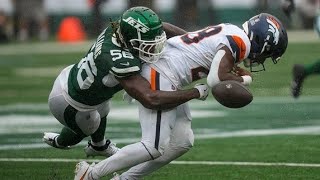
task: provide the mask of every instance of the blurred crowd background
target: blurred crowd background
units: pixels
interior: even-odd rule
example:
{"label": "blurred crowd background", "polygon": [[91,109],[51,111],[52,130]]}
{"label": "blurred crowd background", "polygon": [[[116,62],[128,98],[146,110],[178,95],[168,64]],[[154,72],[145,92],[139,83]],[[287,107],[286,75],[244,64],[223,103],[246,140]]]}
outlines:
{"label": "blurred crowd background", "polygon": [[133,6],[146,6],[151,8],[160,15],[163,20],[179,26],[187,30],[194,30],[208,25],[228,22],[239,25],[252,16],[259,13],[264,12],[270,13],[278,17],[288,29],[312,29],[315,19],[319,13],[320,0],[295,0],[296,6],[294,13],[291,17],[287,17],[282,10],[284,0],[191,0],[0,0],[0,43],[15,42],[38,41],[80,41],[96,37],[103,28],[105,28],[110,20],[115,20],[127,9]]}

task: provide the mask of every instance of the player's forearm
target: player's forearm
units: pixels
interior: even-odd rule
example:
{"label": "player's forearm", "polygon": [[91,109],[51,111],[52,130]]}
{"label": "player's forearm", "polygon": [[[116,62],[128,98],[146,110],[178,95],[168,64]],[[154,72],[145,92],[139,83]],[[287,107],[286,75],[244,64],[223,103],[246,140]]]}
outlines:
{"label": "player's forearm", "polygon": [[230,72],[231,73],[226,73],[222,75],[219,76],[220,81],[233,80],[240,82],[243,82],[243,78],[240,76],[238,76]]}
{"label": "player's forearm", "polygon": [[181,35],[182,35],[188,32],[176,26],[166,22],[161,23],[163,24],[163,28],[166,33],[168,39],[169,38],[176,36]]}
{"label": "player's forearm", "polygon": [[187,90],[175,91],[167,91],[151,90],[149,82],[146,79],[139,75],[134,75],[129,77],[123,78],[118,78],[118,80],[126,92],[132,97],[137,100],[145,107],[151,109],[155,109],[159,110],[168,109],[175,107],[188,101],[192,99],[199,98],[200,96],[200,90],[195,88]]}
{"label": "player's forearm", "polygon": [[200,97],[200,95],[199,91],[195,88],[191,89],[178,91],[152,91],[154,92],[147,95],[147,99],[142,102],[140,101],[146,108],[160,110],[170,109],[180,105],[190,100],[195,99]]}

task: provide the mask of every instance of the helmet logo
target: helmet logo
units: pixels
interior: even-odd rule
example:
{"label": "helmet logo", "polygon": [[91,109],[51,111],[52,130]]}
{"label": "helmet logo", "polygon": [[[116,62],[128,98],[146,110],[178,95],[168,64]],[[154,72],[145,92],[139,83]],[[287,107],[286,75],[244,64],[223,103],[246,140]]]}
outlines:
{"label": "helmet logo", "polygon": [[[279,40],[280,33],[279,30],[280,25],[279,24],[275,19],[272,19],[269,17],[266,19],[269,25],[269,27],[268,31],[272,33],[273,35],[273,42],[276,46],[278,44]],[[270,37],[268,37],[267,40],[269,40],[268,38]]]}
{"label": "helmet logo", "polygon": [[145,33],[149,31],[150,30],[149,27],[148,27],[142,23],[139,19],[137,20],[131,17],[126,18],[128,19],[121,19],[125,22],[127,22],[127,23],[135,28],[140,32]]}

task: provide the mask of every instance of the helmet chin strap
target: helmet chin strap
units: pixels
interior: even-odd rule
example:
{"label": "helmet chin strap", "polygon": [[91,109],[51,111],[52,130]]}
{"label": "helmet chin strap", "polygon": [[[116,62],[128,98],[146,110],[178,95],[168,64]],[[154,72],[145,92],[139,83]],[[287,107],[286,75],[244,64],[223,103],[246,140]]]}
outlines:
{"label": "helmet chin strap", "polygon": [[[248,59],[249,61],[249,63],[244,64],[246,68],[247,67],[249,66],[250,67],[250,71],[252,72],[256,72],[265,71],[265,68],[264,63],[260,63],[259,61],[255,60],[254,61],[250,59]],[[257,66],[262,66],[262,68],[257,70],[253,69],[253,67],[259,67]]]}

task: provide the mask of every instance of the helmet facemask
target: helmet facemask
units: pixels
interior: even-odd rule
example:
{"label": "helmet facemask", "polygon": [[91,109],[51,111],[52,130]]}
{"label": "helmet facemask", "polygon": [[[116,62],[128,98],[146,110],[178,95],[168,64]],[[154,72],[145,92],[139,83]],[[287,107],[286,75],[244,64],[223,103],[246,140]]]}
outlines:
{"label": "helmet facemask", "polygon": [[[264,63],[266,59],[271,57],[271,53],[270,49],[271,47],[266,41],[264,45],[264,46],[261,52],[257,53],[253,52],[250,52],[248,57],[250,61],[250,68],[251,72],[256,72],[265,71],[265,68]],[[278,62],[272,61],[276,64]]]}
{"label": "helmet facemask", "polygon": [[[130,41],[132,48],[138,51],[139,57],[142,60],[149,63],[153,63],[157,61],[162,53],[164,48],[165,43],[167,38],[165,32],[163,32],[160,36],[156,36],[154,40],[142,40],[141,38],[137,39],[131,39]],[[138,31],[138,33],[140,37],[140,33]]]}
{"label": "helmet facemask", "polygon": [[[271,58],[274,64],[278,64],[277,63],[280,59],[280,58],[285,51],[287,46],[287,35],[285,29],[282,27],[281,22],[271,15],[266,14],[262,13],[262,14],[255,16],[246,22],[242,25],[244,30],[248,36],[251,43],[251,50],[249,54],[248,58],[250,62],[249,63],[247,59],[245,63],[246,67],[250,67],[251,72],[257,72],[265,70],[264,63],[267,58]],[[258,66],[263,66],[258,70],[253,70],[253,68]]]}

